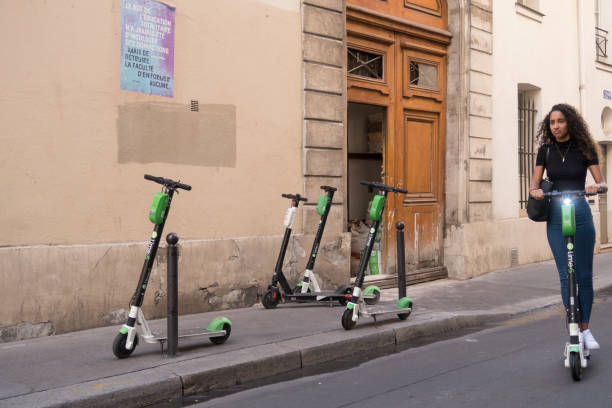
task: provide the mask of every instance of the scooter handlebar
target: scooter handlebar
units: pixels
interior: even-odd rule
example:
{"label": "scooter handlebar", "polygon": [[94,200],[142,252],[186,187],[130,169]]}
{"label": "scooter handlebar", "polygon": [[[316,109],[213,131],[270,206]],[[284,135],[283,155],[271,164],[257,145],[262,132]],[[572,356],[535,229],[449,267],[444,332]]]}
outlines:
{"label": "scooter handlebar", "polygon": [[193,188],[189,185],[183,184],[177,181],[172,180],[161,177],[152,176],[152,175],[145,174],[144,177],[147,180],[153,181],[159,184],[161,184],[169,188],[174,188],[174,189],[178,188],[183,189],[188,191],[192,189]]}
{"label": "scooter handlebar", "polygon": [[282,194],[283,199],[284,198],[287,198],[293,200],[306,202],[308,201],[307,198],[303,197],[299,194],[294,194],[296,195],[290,194]]}
{"label": "scooter handlebar", "polygon": [[382,183],[376,182],[360,181],[360,184],[377,188],[385,191],[405,194],[409,192],[408,191],[404,189],[399,188],[386,185]]}
{"label": "scooter handlebar", "polygon": [[319,187],[327,192],[333,191],[333,192],[337,191],[337,188],[331,186],[323,185]]}
{"label": "scooter handlebar", "polygon": [[580,196],[591,196],[604,193],[604,190],[601,188],[599,188],[596,193],[587,193],[586,190],[572,190],[560,191],[544,192],[544,196],[547,197]]}

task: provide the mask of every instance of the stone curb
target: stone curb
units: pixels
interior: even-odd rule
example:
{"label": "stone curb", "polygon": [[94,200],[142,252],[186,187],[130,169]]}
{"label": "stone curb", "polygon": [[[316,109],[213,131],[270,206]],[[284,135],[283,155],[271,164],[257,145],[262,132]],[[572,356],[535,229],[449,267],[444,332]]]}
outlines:
{"label": "stone curb", "polygon": [[489,321],[510,317],[507,313],[448,316],[409,324],[385,324],[383,328],[366,327],[348,332],[340,331],[313,335],[272,344],[262,345],[236,351],[179,362],[136,372],[0,400],[0,407],[14,407],[53,408],[77,406],[85,406],[98,408],[122,406],[139,407],[222,388],[326,363],[337,359],[388,346],[396,346],[419,337],[442,334],[462,328],[481,325]]}
{"label": "stone curb", "polygon": [[175,375],[155,369],[148,369],[140,371],[111,377],[98,380],[10,398],[0,401],[0,407],[21,407],[36,408],[85,407],[98,408],[124,406],[138,407],[152,404],[170,398],[179,398],[182,393],[181,379]]}

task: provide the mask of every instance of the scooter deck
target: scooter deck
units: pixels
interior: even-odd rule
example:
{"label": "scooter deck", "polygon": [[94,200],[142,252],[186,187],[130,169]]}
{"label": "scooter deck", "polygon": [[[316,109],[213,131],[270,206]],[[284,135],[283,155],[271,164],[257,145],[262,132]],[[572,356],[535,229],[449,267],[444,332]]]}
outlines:
{"label": "scooter deck", "polygon": [[[225,330],[215,331],[209,331],[204,328],[194,328],[190,329],[180,330],[178,334],[178,338],[205,337],[210,337],[223,336],[226,334]],[[149,343],[164,342],[168,339],[167,333],[153,333],[153,337],[147,337],[141,336],[145,341]]]}
{"label": "scooter deck", "polygon": [[[313,302],[317,301],[328,302],[338,301],[346,299],[347,294],[330,291],[324,291],[320,292],[313,292],[303,293],[289,294],[284,296],[286,302]],[[363,295],[363,298],[373,299],[376,297],[373,295]]]}
{"label": "scooter deck", "polygon": [[376,305],[372,306],[360,306],[360,314],[363,316],[368,317],[384,315],[397,314],[410,313],[412,310],[412,308],[398,308],[393,305]]}
{"label": "scooter deck", "polygon": [[345,298],[346,294],[329,291],[330,292],[315,292],[303,293],[289,294],[284,296],[286,302],[306,302],[327,301],[331,302],[341,300]]}

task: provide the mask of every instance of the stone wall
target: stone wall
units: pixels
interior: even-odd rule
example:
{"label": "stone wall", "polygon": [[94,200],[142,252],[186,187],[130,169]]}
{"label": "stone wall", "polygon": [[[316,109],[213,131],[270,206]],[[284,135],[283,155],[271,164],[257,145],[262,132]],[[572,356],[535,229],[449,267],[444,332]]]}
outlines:
{"label": "stone wall", "polygon": [[[0,296],[3,300],[3,306],[0,310],[0,343],[103,326],[124,324],[129,310],[128,304],[137,285],[148,243],[58,246],[16,247],[0,248]],[[271,281],[282,237],[272,236],[215,240],[179,241],[178,287],[179,315],[245,307],[256,304]],[[350,249],[350,233],[333,235],[324,240],[317,258],[317,270],[323,288],[336,287],[346,282],[346,254]],[[160,246],[142,307],[148,320],[166,317],[166,279],[167,249]],[[313,235],[293,235],[285,259],[283,270],[290,284],[296,284],[305,266],[313,240]]]}
{"label": "stone wall", "polygon": [[[320,185],[329,185],[338,188],[333,200],[335,204],[330,214],[326,231],[327,236],[341,233],[346,229],[344,220],[346,219],[345,203],[346,167],[346,76],[345,59],[346,17],[344,0],[302,0],[303,32],[303,147],[304,158],[303,165],[304,187],[305,194],[311,201],[304,206],[304,232],[315,232],[318,225],[319,216],[316,212],[316,200],[322,192]],[[348,253],[347,255],[347,280],[348,276]]]}
{"label": "stone wall", "polygon": [[[350,234],[344,232],[346,228],[346,122],[347,108],[346,85],[346,0],[302,0],[303,54],[303,166],[304,192],[310,201],[303,206],[304,215],[303,224],[305,234],[316,232],[320,217],[316,211],[317,198],[322,194],[321,185],[329,185],[337,188],[333,200],[333,205],[327,221],[324,238],[341,242],[350,238]],[[350,245],[339,249],[337,254],[338,268],[321,273],[320,266],[317,262],[317,276],[324,280],[347,283],[350,275]],[[310,251],[310,244],[306,250]]]}
{"label": "stone wall", "polygon": [[473,0],[469,7],[470,24],[469,35],[469,108],[469,153],[468,222],[476,222],[490,219],[492,215],[492,139],[493,135],[492,122],[492,104],[493,47],[492,0]]}

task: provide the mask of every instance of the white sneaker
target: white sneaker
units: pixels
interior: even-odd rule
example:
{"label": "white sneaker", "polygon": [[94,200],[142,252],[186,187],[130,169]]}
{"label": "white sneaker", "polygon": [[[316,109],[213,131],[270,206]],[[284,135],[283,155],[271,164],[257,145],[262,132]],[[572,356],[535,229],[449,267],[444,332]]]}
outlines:
{"label": "white sneaker", "polygon": [[580,333],[583,334],[585,347],[591,350],[595,349],[599,349],[600,347],[599,343],[596,341],[589,328],[585,330]]}

